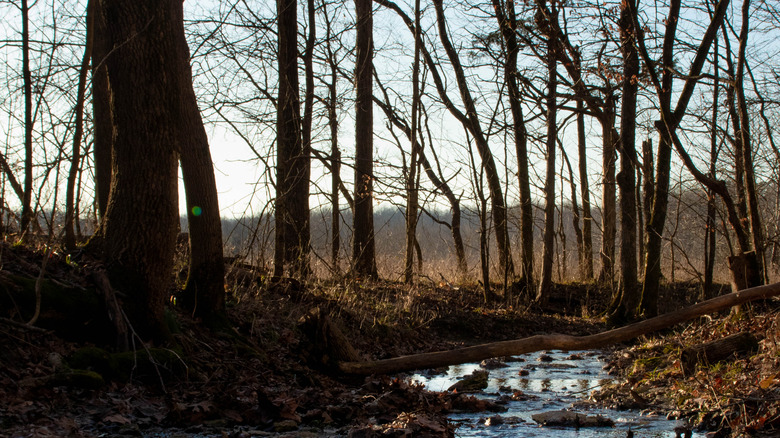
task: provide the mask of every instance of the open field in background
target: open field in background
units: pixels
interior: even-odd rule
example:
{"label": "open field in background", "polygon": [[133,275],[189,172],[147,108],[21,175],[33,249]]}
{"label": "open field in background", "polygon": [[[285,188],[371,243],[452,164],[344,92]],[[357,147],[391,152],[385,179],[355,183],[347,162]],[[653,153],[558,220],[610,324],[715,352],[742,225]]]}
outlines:
{"label": "open field in background", "polygon": [[[703,281],[706,221],[706,200],[704,191],[695,187],[681,195],[678,188],[675,196],[670,201],[663,256],[663,272],[667,281]],[[466,248],[468,271],[465,278],[460,278],[456,270],[453,241],[450,229],[426,215],[421,215],[418,227],[418,239],[423,255],[422,277],[438,283],[443,275],[448,281],[476,282],[479,277],[479,217],[476,211],[464,208],[461,230]],[[245,257],[247,262],[268,269],[272,268],[273,234],[273,216],[266,215],[262,218],[223,219],[223,228],[227,255]],[[375,226],[377,246],[377,261],[380,277],[389,280],[402,280],[405,251],[405,232],[404,211],[399,208],[384,208],[375,212]],[[556,248],[554,280],[558,282],[569,282],[583,279],[579,269],[576,236],[573,226],[573,213],[570,206],[559,207],[556,223]],[[327,278],[334,272],[331,263],[331,211],[326,208],[312,209],[311,220],[312,250],[312,264],[316,277]],[[776,196],[766,196],[764,200],[765,205],[763,221],[766,225],[768,271],[771,279],[777,278],[780,273],[780,266],[778,242]],[[726,260],[735,244],[732,237],[724,233],[724,226],[722,221],[716,225],[716,263],[714,282],[727,283],[731,281]],[[344,208],[341,212],[340,272],[346,271],[351,255],[351,212]],[[597,207],[593,213],[593,258],[595,275],[599,274],[601,249],[600,212]],[[510,225],[512,251],[515,262],[519,262],[519,210],[513,207],[510,211]],[[536,205],[534,215],[536,226],[536,265],[540,263],[543,226],[543,206]],[[503,273],[499,272],[492,227],[488,231],[490,238],[492,276],[498,282],[503,281]],[[444,211],[433,211],[437,221],[450,223],[450,213]],[[618,223],[618,249],[620,235]]]}

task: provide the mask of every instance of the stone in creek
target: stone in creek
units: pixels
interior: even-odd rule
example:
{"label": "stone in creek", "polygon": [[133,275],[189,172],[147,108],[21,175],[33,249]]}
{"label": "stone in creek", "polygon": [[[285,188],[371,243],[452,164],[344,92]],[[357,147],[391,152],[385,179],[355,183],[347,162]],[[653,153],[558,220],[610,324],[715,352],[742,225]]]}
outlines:
{"label": "stone in creek", "polygon": [[600,415],[590,416],[584,414],[571,411],[551,411],[532,415],[533,420],[543,426],[572,427],[614,427],[614,422],[610,419]]}
{"label": "stone in creek", "polygon": [[492,369],[503,368],[509,367],[509,365],[503,361],[499,359],[495,358],[485,359],[480,363],[480,367],[490,370]]}
{"label": "stone in creek", "polygon": [[489,372],[481,370],[474,370],[472,374],[468,375],[448,388],[448,391],[467,392],[478,392],[488,387],[488,380]]}
{"label": "stone in creek", "polygon": [[505,424],[511,425],[515,424],[519,424],[525,422],[520,418],[515,416],[503,417],[499,415],[497,415],[486,418],[479,419],[485,426],[495,426]]}
{"label": "stone in creek", "polygon": [[537,360],[543,362],[552,362],[553,360],[553,359],[550,355],[546,354],[543,354],[539,356]]}

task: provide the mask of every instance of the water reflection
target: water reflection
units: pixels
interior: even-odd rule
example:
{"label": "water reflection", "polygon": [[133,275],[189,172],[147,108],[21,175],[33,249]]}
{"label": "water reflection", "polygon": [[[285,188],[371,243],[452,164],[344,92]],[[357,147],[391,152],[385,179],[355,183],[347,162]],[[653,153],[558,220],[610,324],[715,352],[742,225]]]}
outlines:
{"label": "water reflection", "polygon": [[[625,437],[628,430],[632,430],[636,438],[671,438],[675,436],[673,428],[681,424],[661,417],[647,417],[633,411],[614,411],[592,407],[586,408],[592,404],[580,402],[588,399],[591,392],[612,380],[602,371],[603,362],[590,352],[546,352],[543,360],[539,354],[520,355],[517,361],[507,361],[509,367],[490,370],[488,386],[483,393],[476,395],[481,398],[494,399],[499,391],[520,391],[526,395],[522,401],[509,401],[506,405],[508,411],[499,415],[504,418],[517,418],[500,425],[485,426],[485,417],[494,415],[487,413],[460,413],[451,415],[451,419],[459,425],[455,436],[464,437],[547,437],[553,434],[557,438],[568,438]],[[602,415],[610,418],[616,423],[614,428],[575,429],[547,428],[539,427],[530,417],[535,414],[552,410],[571,409],[575,403],[579,412],[589,415]],[[417,374],[412,378],[424,384],[431,390],[444,391],[461,377],[469,374],[479,367],[478,363],[451,366],[446,374],[427,377]],[[703,434],[694,433],[693,437],[703,437]]]}

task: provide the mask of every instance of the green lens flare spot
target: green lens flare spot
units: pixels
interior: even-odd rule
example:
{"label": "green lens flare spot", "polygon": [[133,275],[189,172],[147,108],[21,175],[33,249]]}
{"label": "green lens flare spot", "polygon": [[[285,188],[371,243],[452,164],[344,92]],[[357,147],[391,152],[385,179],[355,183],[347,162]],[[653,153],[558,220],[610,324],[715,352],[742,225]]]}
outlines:
{"label": "green lens flare spot", "polygon": [[202,212],[202,211],[201,207],[197,206],[193,206],[191,210],[193,215],[196,216],[200,216]]}

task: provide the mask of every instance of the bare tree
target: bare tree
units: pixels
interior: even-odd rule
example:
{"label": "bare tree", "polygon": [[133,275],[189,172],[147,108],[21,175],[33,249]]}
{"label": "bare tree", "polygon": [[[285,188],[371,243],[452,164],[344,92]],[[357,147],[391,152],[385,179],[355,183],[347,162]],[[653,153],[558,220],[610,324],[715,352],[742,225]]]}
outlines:
{"label": "bare tree", "polygon": [[356,99],[355,103],[356,115],[355,123],[356,137],[354,215],[353,216],[353,248],[352,259],[353,269],[356,274],[372,278],[378,278],[376,262],[373,211],[373,186],[374,182],[373,165],[373,93],[372,88],[373,60],[373,16],[371,0],[355,0],[357,28],[355,81],[356,85]]}

